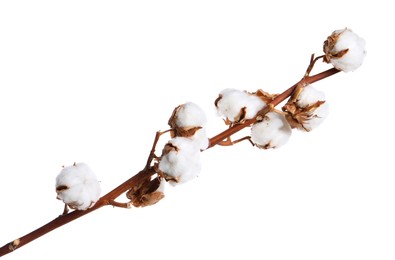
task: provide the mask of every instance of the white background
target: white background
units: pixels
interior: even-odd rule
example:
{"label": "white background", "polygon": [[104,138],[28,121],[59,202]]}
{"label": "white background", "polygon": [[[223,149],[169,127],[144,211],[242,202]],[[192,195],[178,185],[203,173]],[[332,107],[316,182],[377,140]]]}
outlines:
{"label": "white background", "polygon": [[[203,107],[209,116],[208,132],[211,137],[226,128],[215,114],[213,103],[221,89],[230,87],[254,91],[260,88],[273,93],[280,93],[301,78],[312,53],[321,54],[322,43],[333,30],[349,27],[366,39],[368,54],[362,67],[353,73],[342,73],[316,84],[317,89],[325,90],[331,109],[329,118],[317,129],[310,133],[295,132],[287,145],[277,150],[259,150],[246,143],[231,147],[216,147],[203,153],[203,171],[198,179],[167,191],[165,199],[153,207],[138,209],[104,208],[56,230],[8,255],[7,259],[43,258],[48,259],[92,258],[111,259],[259,259],[395,259],[395,182],[393,162],[394,138],[390,124],[393,119],[393,63],[394,58],[393,13],[387,1],[90,1],[2,1],[0,7],[0,246],[35,229],[61,214],[64,205],[55,199],[54,180],[63,165],[81,162],[89,164],[101,181],[104,194],[143,168],[156,130],[167,130],[167,121],[174,107],[186,101],[193,101]],[[314,72],[330,68],[321,62]]]}

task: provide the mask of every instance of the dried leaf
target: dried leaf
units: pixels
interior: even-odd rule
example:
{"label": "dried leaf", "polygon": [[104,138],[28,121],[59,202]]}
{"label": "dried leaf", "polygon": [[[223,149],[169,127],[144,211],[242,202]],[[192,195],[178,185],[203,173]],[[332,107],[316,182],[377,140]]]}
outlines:
{"label": "dried leaf", "polygon": [[68,189],[69,187],[65,185],[60,185],[56,187],[56,190],[57,194],[61,193],[63,191]]}
{"label": "dried leaf", "polygon": [[310,105],[303,108],[298,106],[295,102],[287,102],[282,108],[285,113],[286,111],[286,116],[285,114],[286,119],[292,128],[297,128],[302,130],[309,131],[309,130],[306,126],[306,125],[310,119],[314,117],[314,111],[323,104],[326,102],[324,101],[318,101],[313,104]]}
{"label": "dried leaf", "polygon": [[167,143],[164,147],[162,151],[162,156],[167,154],[171,152],[171,151],[175,151],[177,152],[179,148],[171,143]]}
{"label": "dried leaf", "polygon": [[274,100],[278,95],[279,94],[271,94],[262,90],[263,89],[258,89],[260,90],[256,90],[258,91],[254,93],[250,93],[259,97],[267,104],[268,104]]}
{"label": "dried leaf", "polygon": [[199,127],[180,127],[176,125],[178,111],[183,107],[183,105],[179,105],[174,109],[170,118],[169,119],[168,124],[171,128],[170,134],[172,138],[177,137],[189,137],[193,136],[196,132],[197,131],[203,127],[197,126]]}
{"label": "dried leaf", "polygon": [[164,198],[164,193],[160,191],[157,191],[160,185],[161,179],[157,177],[152,180],[148,179],[147,179],[137,187],[136,186],[129,190],[126,194],[127,198],[130,199],[132,204],[136,207],[143,207],[153,205],[163,198]]}
{"label": "dried leaf", "polygon": [[183,127],[178,127],[174,128],[174,136],[172,137],[190,137],[194,135],[199,130],[203,128],[199,126],[200,127],[193,127],[189,128]]}
{"label": "dried leaf", "polygon": [[332,33],[332,35],[328,36],[326,41],[324,42],[323,46],[323,50],[325,54],[324,58],[324,62],[329,63],[331,59],[338,59],[344,56],[349,50],[350,49],[345,49],[338,52],[333,53],[333,48],[334,48],[340,36],[344,31],[344,30],[339,33]]}
{"label": "dried leaf", "polygon": [[239,113],[236,117],[234,123],[240,123],[244,122],[246,117],[247,111],[247,107],[242,107],[244,108],[241,108]]}
{"label": "dried leaf", "polygon": [[216,98],[215,102],[214,100],[215,107],[218,107],[218,102],[222,99],[223,95],[219,94],[218,98]]}
{"label": "dried leaf", "polygon": [[180,109],[181,109],[183,105],[180,105],[176,107],[173,111],[171,116],[168,121],[168,124],[173,130],[176,126],[177,114]]}
{"label": "dried leaf", "polygon": [[159,191],[143,195],[141,199],[140,204],[136,207],[140,206],[142,207],[154,205],[155,204],[165,197],[164,193],[160,191]]}

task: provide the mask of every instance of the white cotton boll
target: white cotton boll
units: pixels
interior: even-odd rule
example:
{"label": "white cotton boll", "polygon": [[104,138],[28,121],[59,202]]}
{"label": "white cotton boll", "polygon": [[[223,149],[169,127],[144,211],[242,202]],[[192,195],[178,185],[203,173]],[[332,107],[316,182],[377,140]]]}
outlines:
{"label": "white cotton boll", "polygon": [[178,127],[187,127],[185,128],[203,126],[206,124],[207,120],[205,113],[199,106],[192,102],[188,102],[188,103],[183,104],[178,110],[176,114],[176,122],[175,122]]}
{"label": "white cotton boll", "polygon": [[[265,105],[264,101],[263,101],[258,97],[254,95],[238,90],[229,88],[220,92],[220,98],[216,104],[217,109],[220,115],[226,118],[232,122],[237,122],[242,119],[251,119],[255,117],[258,111],[260,111]],[[242,110],[245,108],[245,115]]]}
{"label": "white cotton boll", "polygon": [[307,106],[315,103],[318,101],[325,101],[325,93],[321,91],[318,90],[311,85],[307,84],[300,93],[298,97],[297,98],[297,104],[298,106],[303,108]]}
{"label": "white cotton boll", "polygon": [[92,170],[84,163],[79,163],[71,166],[64,167],[63,169],[59,174],[56,179],[56,184],[57,198],[61,200],[72,208],[80,210],[85,210],[93,206],[97,202],[100,197],[100,184]]}
{"label": "white cotton boll", "polygon": [[283,115],[275,112],[270,112],[265,115],[263,121],[256,123],[251,127],[251,140],[260,148],[266,149],[271,148],[278,148],[287,143],[292,133],[291,128]]}
{"label": "white cotton boll", "polygon": [[[365,44],[365,40],[357,35],[352,31],[347,28],[340,30],[334,31],[332,34],[324,44],[324,51],[329,61],[333,66],[339,70],[346,72],[354,71],[360,66],[361,66],[366,55]],[[348,49],[348,51],[342,56],[337,54]]]}
{"label": "white cotton boll", "polygon": [[163,172],[177,181],[175,182],[171,180],[171,184],[177,184],[184,183],[188,181],[197,177],[201,169],[200,154],[200,150],[196,143],[192,140],[188,138],[182,137],[176,137],[169,141],[168,145],[171,145],[174,149],[162,155],[159,164],[159,170]]}

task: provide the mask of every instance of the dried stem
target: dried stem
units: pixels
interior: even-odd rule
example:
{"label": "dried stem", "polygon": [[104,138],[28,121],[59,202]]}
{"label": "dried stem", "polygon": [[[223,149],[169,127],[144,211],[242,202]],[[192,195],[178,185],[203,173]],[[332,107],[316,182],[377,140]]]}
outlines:
{"label": "dried stem", "polygon": [[[128,207],[130,203],[125,203],[115,202],[115,199],[132,188],[142,184],[153,175],[156,173],[155,166],[150,165],[154,159],[158,158],[155,154],[155,149],[160,136],[168,131],[163,132],[157,132],[146,164],[143,170],[138,173],[99,199],[99,201],[92,207],[83,211],[79,210],[75,210],[69,213],[61,215],[48,223],[26,235],[19,238],[7,244],[0,248],[0,257],[12,252],[17,249],[42,236],[53,230],[62,226],[74,220],[92,212],[104,206],[109,205],[120,207]],[[339,72],[339,70],[333,68],[312,76],[306,76],[300,81],[279,95],[261,111],[260,111],[258,116],[263,116],[273,108],[290,96],[293,92],[298,84],[302,81],[306,83],[312,83],[333,75]],[[250,125],[256,122],[256,118],[247,120],[241,124],[237,124],[220,133],[209,140],[209,148],[213,147],[237,132]],[[317,58],[313,60],[315,62]]]}

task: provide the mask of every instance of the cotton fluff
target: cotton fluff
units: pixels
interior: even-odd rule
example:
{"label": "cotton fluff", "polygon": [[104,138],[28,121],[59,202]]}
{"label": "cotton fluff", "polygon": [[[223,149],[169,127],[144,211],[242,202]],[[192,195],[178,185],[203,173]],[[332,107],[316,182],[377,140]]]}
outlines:
{"label": "cotton fluff", "polygon": [[78,163],[71,166],[64,167],[57,177],[56,180],[56,185],[57,199],[61,200],[71,208],[81,210],[85,210],[93,206],[97,202],[100,197],[100,184],[92,170],[84,163]]}
{"label": "cotton fluff", "polygon": [[349,29],[346,28],[341,30],[337,30],[332,33],[324,43],[325,61],[329,62],[336,68],[341,71],[348,72],[356,70],[363,62],[364,58],[366,54],[365,45],[365,40],[359,36]]}
{"label": "cotton fluff", "polygon": [[179,106],[175,108],[168,122],[169,125],[172,129],[172,137],[186,137],[194,140],[201,150],[207,149],[209,141],[204,127],[207,121],[206,116],[204,112],[199,106],[192,102],[188,102]]}
{"label": "cotton fluff", "polygon": [[291,135],[292,130],[285,118],[282,114],[275,112],[270,112],[265,115],[263,120],[259,122],[254,124],[251,128],[251,138],[252,142],[256,144],[259,148],[266,149],[273,148],[277,148],[287,143]]}
{"label": "cotton fluff", "polygon": [[296,101],[297,105],[303,108],[315,103],[318,101],[325,101],[325,93],[314,88],[311,84],[307,84],[302,90],[299,94]]}
{"label": "cotton fluff", "polygon": [[188,102],[180,106],[177,112],[176,113],[176,117],[175,124],[179,127],[187,127],[185,128],[194,127],[201,127],[205,125],[206,125],[207,119],[205,113],[199,106],[192,102]]}
{"label": "cotton fluff", "polygon": [[197,146],[200,150],[204,150],[208,148],[209,143],[209,139],[207,135],[206,131],[203,127],[202,129],[197,130],[194,135],[189,138],[197,145]]}
{"label": "cotton fluff", "polygon": [[[300,93],[297,99],[296,103],[300,108],[305,108],[314,104],[320,101],[325,101],[325,93],[316,89],[311,85],[306,85]],[[329,106],[327,102],[325,102],[318,107],[314,110],[312,110],[308,120],[303,123],[303,128],[308,131],[312,130],[319,126],[325,119],[329,113]]]}
{"label": "cotton fluff", "polygon": [[183,137],[175,137],[168,142],[165,146],[164,150],[159,163],[159,170],[166,174],[166,178],[172,185],[184,183],[188,181],[197,177],[201,169],[200,154],[200,149],[196,143],[192,139]]}
{"label": "cotton fluff", "polygon": [[258,96],[242,91],[235,89],[228,88],[221,91],[217,100],[215,104],[220,115],[232,122],[238,122],[244,119],[250,119],[254,118],[259,111],[264,108],[265,102],[261,100]]}

